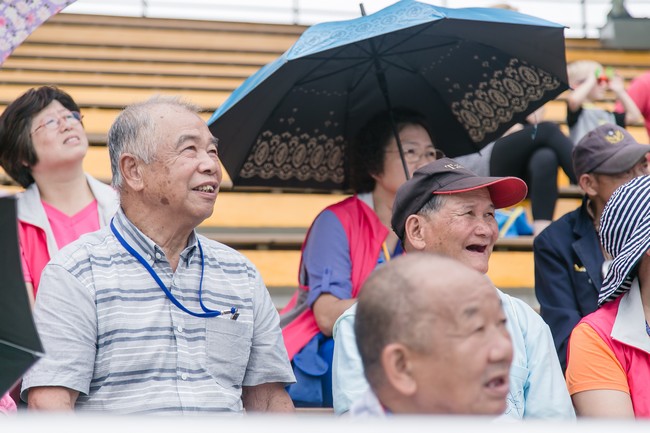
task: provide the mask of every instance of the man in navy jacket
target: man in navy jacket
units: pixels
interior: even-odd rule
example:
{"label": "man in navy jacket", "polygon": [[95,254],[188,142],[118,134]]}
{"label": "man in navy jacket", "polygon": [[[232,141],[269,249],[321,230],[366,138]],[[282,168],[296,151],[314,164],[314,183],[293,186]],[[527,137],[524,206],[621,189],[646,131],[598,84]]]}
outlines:
{"label": "man in navy jacket", "polygon": [[588,133],[575,147],[573,153],[574,170],[580,186],[586,194],[581,206],[553,223],[534,240],[535,278],[535,292],[541,307],[541,315],[550,327],[562,368],[566,371],[566,349],[570,333],[581,318],[597,309],[597,300],[602,280],[602,269],[605,259],[597,234],[600,216],[607,201],[616,188],[636,176],[648,174],[648,160],[650,147],[639,143],[623,128],[610,124],[605,124]]}

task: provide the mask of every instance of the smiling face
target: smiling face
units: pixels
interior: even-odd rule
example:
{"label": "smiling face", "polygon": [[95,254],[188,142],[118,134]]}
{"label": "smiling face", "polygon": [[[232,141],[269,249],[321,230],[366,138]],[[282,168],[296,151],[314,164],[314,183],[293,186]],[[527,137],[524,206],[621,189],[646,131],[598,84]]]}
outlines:
{"label": "smiling face", "polygon": [[454,258],[481,273],[487,273],[489,259],[498,236],[498,227],[495,217],[495,210],[487,187],[472,191],[446,195],[441,208],[426,215],[417,215],[421,221],[424,251],[441,254]]}
{"label": "smiling face", "polygon": [[[46,107],[35,115],[32,120],[31,135],[33,146],[39,161],[32,168],[32,173],[36,178],[40,173],[50,172],[54,170],[69,170],[73,167],[80,167],[88,149],[88,140],[82,125],[78,120],[66,121],[65,117],[71,117],[71,112],[55,99]],[[43,126],[48,122],[55,125],[58,121],[58,126],[53,129]]]}
{"label": "smiling face", "polygon": [[505,325],[506,321],[499,296],[485,276],[472,273],[459,274],[438,296],[429,296],[421,301],[431,303],[435,316],[429,335],[431,351],[416,354],[412,357],[414,378],[419,387],[415,398],[418,412],[453,414],[502,414],[506,407],[506,399],[509,388],[509,370],[513,355],[512,343]]}
{"label": "smiling face", "polygon": [[180,107],[165,105],[160,105],[151,110],[157,125],[158,148],[155,160],[150,164],[143,164],[142,183],[142,194],[147,207],[163,216],[163,220],[170,221],[174,226],[194,228],[212,214],[222,175],[218,157],[217,140],[213,137],[204,121],[197,115]]}

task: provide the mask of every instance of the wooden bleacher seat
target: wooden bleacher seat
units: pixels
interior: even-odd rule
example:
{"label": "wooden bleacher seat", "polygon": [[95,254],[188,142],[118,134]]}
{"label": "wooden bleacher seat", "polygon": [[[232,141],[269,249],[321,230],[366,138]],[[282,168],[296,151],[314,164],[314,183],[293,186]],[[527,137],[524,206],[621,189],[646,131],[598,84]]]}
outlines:
{"label": "wooden bleacher seat", "polygon": [[252,66],[257,68],[275,59],[276,55],[272,53],[248,53],[224,51],[169,51],[162,49],[135,47],[129,47],[127,51],[120,47],[54,45],[34,43],[30,41],[18,47],[7,61],[10,66],[15,59],[41,58],[47,61],[53,62],[70,61],[74,66],[75,60],[84,59],[109,63],[117,63],[121,61],[144,62],[160,66],[159,71],[162,72],[166,71],[165,66],[171,64],[191,64],[196,67],[198,72],[205,71],[211,71],[210,66],[214,64]]}
{"label": "wooden bleacher seat", "polygon": [[[180,53],[170,50],[132,47],[127,50],[113,47],[88,47],[48,46],[41,43],[20,46],[4,64],[3,68],[21,69],[26,70],[55,71],[64,70],[78,72],[109,72],[139,74],[198,75],[203,76],[246,77],[256,71],[260,66],[273,60],[276,56],[272,54],[225,52],[204,53],[200,52]],[[48,53],[47,57],[40,56],[43,51]],[[188,64],[193,65],[190,71]],[[65,64],[61,64],[64,58]]]}
{"label": "wooden bleacher seat", "polygon": [[52,18],[29,37],[30,42],[43,43],[51,43],[55,41],[60,44],[101,46],[140,47],[151,47],[184,50],[211,50],[278,53],[287,49],[304,30],[304,26],[188,20],[86,15],[66,14],[58,14]]}
{"label": "wooden bleacher seat", "polygon": [[[122,107],[132,102],[143,100],[154,94],[182,95],[203,107],[205,120],[244,79],[285,51],[306,28],[301,26],[59,14],[48,21],[9,57],[0,70],[0,110],[28,88],[45,84],[56,84],[70,92],[82,107],[84,123],[92,145],[83,166],[89,173],[106,182],[110,182],[110,166],[105,145],[107,131]],[[272,191],[251,193],[234,191],[229,179],[225,178],[213,215],[200,226],[199,230],[206,235],[238,248],[258,266],[277,304],[281,305],[296,287],[299,249],[309,224],[321,209],[343,197],[339,194],[295,194]],[[531,296],[533,283],[532,237],[499,240],[491,261],[489,275],[496,285],[509,291],[521,289],[523,295]],[[650,67],[650,54],[646,51],[623,51],[602,49],[598,40],[567,39],[567,60],[592,59],[615,67],[628,81]],[[581,194],[560,176],[561,198],[556,209],[556,217],[578,206]],[[564,94],[548,104],[545,119],[560,123],[566,134]],[[639,142],[649,141],[641,124],[628,128]],[[13,192],[20,190],[0,173],[2,188]],[[610,108],[612,95],[603,105]]]}

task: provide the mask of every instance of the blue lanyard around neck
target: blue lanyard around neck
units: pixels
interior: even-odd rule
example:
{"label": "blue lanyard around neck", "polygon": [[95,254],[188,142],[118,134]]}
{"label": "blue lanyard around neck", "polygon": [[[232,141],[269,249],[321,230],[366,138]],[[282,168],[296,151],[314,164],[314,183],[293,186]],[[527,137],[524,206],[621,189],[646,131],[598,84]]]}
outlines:
{"label": "blue lanyard around neck", "polygon": [[200,305],[204,313],[197,313],[193,312],[182,305],[164,284],[155,271],[141,255],[123,238],[115,227],[113,219],[111,219],[110,226],[113,233],[124,248],[141,263],[154,279],[170,301],[177,307],[183,311],[193,316],[203,318],[209,318],[231,313],[231,320],[236,320],[240,314],[234,306],[227,310],[212,310],[207,308],[202,301],[202,287],[204,272],[204,257],[202,247],[199,240],[197,239],[201,262],[201,271],[198,295]]}

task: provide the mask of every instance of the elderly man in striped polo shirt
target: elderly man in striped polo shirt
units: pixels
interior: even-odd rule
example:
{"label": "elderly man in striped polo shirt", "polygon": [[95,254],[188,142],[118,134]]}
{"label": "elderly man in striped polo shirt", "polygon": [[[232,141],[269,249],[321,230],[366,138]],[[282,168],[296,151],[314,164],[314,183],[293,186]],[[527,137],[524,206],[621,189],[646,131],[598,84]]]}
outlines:
{"label": "elderly man in striped polo shirt", "polygon": [[222,176],[218,158],[217,141],[192,106],[174,98],[157,98],[125,108],[111,128],[108,139],[114,186],[120,193],[121,205],[109,227],[83,237],[62,250],[44,270],[34,315],[47,355],[24,377],[22,395],[32,409],[109,411],[119,413],[192,413],[256,411],[290,411],[294,409],[284,387],[295,381],[281,337],[277,312],[256,268],[238,252],[195,233],[195,227],[211,215]]}

